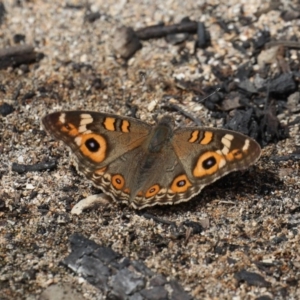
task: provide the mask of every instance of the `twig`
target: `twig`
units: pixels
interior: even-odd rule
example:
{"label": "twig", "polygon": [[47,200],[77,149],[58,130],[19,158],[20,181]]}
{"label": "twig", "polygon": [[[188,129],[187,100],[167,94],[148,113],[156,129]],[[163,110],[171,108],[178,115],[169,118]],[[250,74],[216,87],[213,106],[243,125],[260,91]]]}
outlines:
{"label": "twig", "polygon": [[153,38],[160,38],[166,36],[170,34],[183,33],[197,33],[197,27],[198,25],[196,21],[192,21],[188,22],[184,22],[172,25],[166,25],[168,26],[160,25],[151,26],[140,29],[135,32],[139,39],[143,40],[147,40]]}
{"label": "twig", "polygon": [[52,160],[54,161],[44,162],[39,163],[32,165],[27,165],[15,163],[12,164],[12,171],[16,172],[20,174],[28,172],[41,171],[47,170],[51,170],[55,169],[57,165],[57,161],[56,160]]}
{"label": "twig", "polygon": [[34,51],[34,47],[30,45],[21,45],[17,46],[7,48],[4,48],[0,49],[0,69],[4,69],[10,66],[14,67],[18,66],[22,64],[29,64],[37,61],[38,59],[38,54]]}

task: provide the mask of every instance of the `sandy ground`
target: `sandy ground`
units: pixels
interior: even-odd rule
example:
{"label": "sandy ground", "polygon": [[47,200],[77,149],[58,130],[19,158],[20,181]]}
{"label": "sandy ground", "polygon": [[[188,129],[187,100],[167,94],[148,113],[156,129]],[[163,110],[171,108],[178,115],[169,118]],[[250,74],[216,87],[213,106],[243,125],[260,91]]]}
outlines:
{"label": "sandy ground", "polygon": [[[254,80],[260,68],[251,41],[267,30],[273,40],[299,40],[299,16],[286,21],[282,17],[284,12],[296,13],[297,1],[264,1],[263,5],[258,1],[125,1],[90,1],[88,7],[85,1],[8,1],[3,1],[6,12],[0,30],[0,48],[13,47],[16,33],[24,35],[26,44],[34,45],[36,51],[45,55],[43,59],[26,67],[10,68],[0,71],[0,104],[7,103],[15,109],[11,114],[0,118],[0,299],[37,299],[44,290],[57,283],[69,283],[80,299],[106,299],[100,291],[59,263],[70,253],[69,237],[76,232],[133,260],[141,260],[154,272],[177,280],[194,299],[300,299],[299,281],[300,277],[299,225],[300,221],[299,126],[299,94],[293,109],[284,108],[278,117],[283,124],[289,124],[290,137],[277,142],[271,142],[263,148],[261,160],[247,171],[231,174],[206,188],[191,201],[175,206],[155,207],[139,212],[127,206],[112,202],[85,211],[78,216],[71,214],[71,209],[83,198],[99,192],[70,165],[70,154],[66,147],[45,133],[40,122],[42,116],[53,111],[80,109],[130,115],[131,111],[126,104],[129,99],[137,108],[137,117],[154,125],[156,118],[168,113],[174,116],[177,126],[192,125],[191,121],[175,111],[171,113],[164,107],[174,102],[194,115],[206,126],[221,127],[223,121],[201,104],[193,102],[194,92],[178,87],[176,80],[182,79],[198,83],[200,92],[208,86],[216,87],[227,76],[234,79],[236,70],[243,64],[248,63],[254,68],[249,80]],[[164,22],[168,24],[178,23],[187,16],[192,20],[203,22],[211,37],[211,45],[204,49],[194,50],[194,39],[179,45],[172,45],[162,38],[142,42],[143,46],[126,64],[113,49],[113,38],[119,27],[125,25],[136,29]],[[19,173],[10,170],[13,163],[30,165],[49,160],[58,160],[57,169],[50,171]],[[287,64],[296,72],[299,65],[299,50],[286,47],[284,56]],[[92,23],[84,20],[87,11],[100,12],[100,18]],[[275,59],[269,66],[268,77],[282,72]],[[259,275],[254,281],[240,276],[243,270]],[[144,217],[145,211],[167,222],[163,223]],[[250,46],[243,52],[235,46],[248,41]],[[200,231],[191,231],[191,224],[202,226]]]}

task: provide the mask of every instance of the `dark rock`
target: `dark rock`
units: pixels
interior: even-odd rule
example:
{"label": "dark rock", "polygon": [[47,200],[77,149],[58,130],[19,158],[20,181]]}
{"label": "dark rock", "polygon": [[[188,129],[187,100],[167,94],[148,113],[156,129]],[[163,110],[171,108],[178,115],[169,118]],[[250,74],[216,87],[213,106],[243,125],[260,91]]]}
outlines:
{"label": "dark rock", "polygon": [[144,300],[144,297],[141,296],[140,293],[137,293],[133,294],[134,295],[128,297],[128,300]]}
{"label": "dark rock", "polygon": [[248,79],[251,75],[253,71],[253,68],[251,64],[250,63],[246,63],[242,65],[238,68],[238,69],[236,73],[236,78],[237,78],[241,81]]}
{"label": "dark rock", "polygon": [[259,49],[261,49],[266,43],[270,41],[270,38],[271,36],[269,31],[259,31],[261,32],[257,32],[256,36],[253,41],[254,48]]}
{"label": "dark rock", "polygon": [[278,77],[271,81],[269,90],[272,95],[276,97],[276,96],[281,95],[287,95],[292,93],[296,91],[297,87],[294,77],[294,75],[290,73],[286,73],[288,74],[282,74]]}
{"label": "dark rock", "polygon": [[237,260],[233,259],[229,257],[228,256],[227,261],[229,265],[233,265],[236,264]]}
{"label": "dark rock", "polygon": [[[23,105],[25,104],[27,100],[31,99],[37,94],[33,91],[29,91],[31,92],[27,92],[22,98],[21,101]],[[24,66],[26,66],[25,64]],[[21,69],[21,66],[20,67]]]}
{"label": "dark rock", "polygon": [[1,105],[0,106],[0,114],[5,117],[6,116],[12,113],[14,110],[13,106],[5,102]]}
{"label": "dark rock", "polygon": [[144,278],[137,274],[127,269],[122,269],[124,270],[120,270],[117,274],[113,276],[111,282],[110,281],[111,290],[111,294],[117,296],[121,298],[125,295],[129,295],[134,293],[139,290],[140,290],[145,287],[145,282]]}
{"label": "dark rock", "polygon": [[148,276],[153,276],[155,273],[148,268],[147,268],[145,264],[140,261],[134,260],[136,261],[132,261],[131,264],[137,271],[143,274],[146,274]]}
{"label": "dark rock", "polygon": [[193,221],[184,221],[183,224],[184,225],[188,227],[191,227],[193,230],[193,234],[201,234],[199,233],[203,232],[203,228],[201,224]]}
{"label": "dark rock", "polygon": [[281,13],[281,17],[284,21],[288,22],[294,20],[294,19],[298,19],[300,17],[300,13],[297,9],[295,10],[290,10],[284,11]]}
{"label": "dark rock", "polygon": [[146,290],[142,290],[141,293],[141,294],[145,299],[150,300],[167,300],[168,298],[168,294],[165,288],[160,286],[156,287],[154,287],[150,289]]}
{"label": "dark rock", "polygon": [[238,110],[236,110],[233,118],[228,122],[224,125],[224,128],[240,132],[251,137],[256,137],[254,136],[256,135],[251,132],[252,123],[255,122],[253,119],[254,110],[251,108],[246,111]]}
{"label": "dark rock", "polygon": [[179,284],[177,281],[173,280],[171,280],[170,283],[172,290],[171,295],[171,299],[174,300],[192,300],[192,297],[186,292],[184,290]]}
{"label": "dark rock", "polygon": [[165,284],[166,282],[167,284],[167,282],[166,278],[162,275],[158,274],[159,275],[155,275],[150,281],[150,286],[158,286],[162,285],[161,286]]}
{"label": "dark rock", "polygon": [[270,285],[270,283],[264,279],[264,277],[259,274],[253,272],[249,272],[243,269],[239,272],[237,272],[234,276],[240,284],[240,282],[245,282],[249,285],[252,286],[265,287],[269,287]]}
{"label": "dark rock", "polygon": [[108,264],[115,260],[120,256],[110,248],[106,247],[99,247],[93,254],[94,257],[98,258],[103,262],[106,264]]}
{"label": "dark rock", "polygon": [[258,93],[258,91],[255,87],[254,85],[250,80],[246,79],[244,80],[238,84],[238,88],[243,92],[249,97],[253,96],[253,95]]}
{"label": "dark rock", "polygon": [[101,17],[101,14],[98,12],[91,12],[87,13],[84,17],[84,21],[86,21],[90,23],[93,23],[94,22]]}
{"label": "dark rock", "polygon": [[25,35],[23,34],[16,34],[13,36],[13,40],[15,44],[18,44],[22,42],[25,42]]}
{"label": "dark rock", "polygon": [[120,54],[122,58],[127,59],[128,59],[133,56],[135,52],[142,48],[142,45],[138,37],[135,32],[131,27],[127,27],[123,26],[123,27],[118,28],[115,34],[113,42],[113,46],[116,51]]}
{"label": "dark rock", "polygon": [[276,237],[273,238],[272,241],[273,244],[280,244],[280,243],[288,240],[288,239],[283,233],[283,235]]}
{"label": "dark rock", "polygon": [[264,112],[263,117],[260,122],[259,128],[261,137],[262,137],[263,144],[266,144],[273,141],[277,142],[278,141],[288,137],[289,135],[288,128],[282,125],[281,124],[277,118],[276,103],[273,99],[265,108]]}
{"label": "dark rock", "polygon": [[[130,259],[123,257],[119,254],[108,247],[103,247],[88,239],[79,234],[75,234],[70,237],[72,251],[70,255],[63,260],[62,264],[67,266],[79,275],[83,277],[90,283],[102,291],[106,299],[142,300],[147,299],[192,299],[175,280],[169,281],[162,275],[156,274],[148,268],[140,261],[130,261]],[[168,298],[168,293],[164,286],[170,284],[172,289],[172,296]]]}

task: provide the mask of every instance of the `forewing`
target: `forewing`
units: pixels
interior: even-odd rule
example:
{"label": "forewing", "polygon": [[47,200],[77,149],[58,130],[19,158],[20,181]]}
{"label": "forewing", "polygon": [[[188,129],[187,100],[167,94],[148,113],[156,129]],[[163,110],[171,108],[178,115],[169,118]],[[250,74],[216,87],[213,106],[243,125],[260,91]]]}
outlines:
{"label": "forewing", "polygon": [[131,118],[114,115],[85,111],[66,111],[53,113],[45,116],[42,120],[45,129],[56,138],[63,141],[72,151],[75,154],[79,172],[86,174],[93,171],[106,167],[112,162],[126,153],[139,146],[146,140],[151,128],[151,126],[141,121]]}

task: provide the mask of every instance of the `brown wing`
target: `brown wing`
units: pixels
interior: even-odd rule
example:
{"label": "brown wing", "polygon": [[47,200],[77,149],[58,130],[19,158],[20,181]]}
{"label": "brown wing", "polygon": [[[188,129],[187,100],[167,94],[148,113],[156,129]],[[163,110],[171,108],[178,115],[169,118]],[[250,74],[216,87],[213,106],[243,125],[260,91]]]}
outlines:
{"label": "brown wing", "polygon": [[157,156],[151,156],[145,149],[145,147],[141,146],[126,153],[109,164],[105,170],[97,172],[90,173],[87,177],[92,179],[96,186],[101,186],[104,191],[111,196],[118,202],[123,202],[136,208],[140,209],[147,206],[152,206],[158,204],[173,204],[172,197],[168,196],[169,191],[169,187],[174,179],[176,174],[180,175],[184,173],[182,166],[178,163],[176,155],[173,151],[166,153],[163,151],[159,152]]}
{"label": "brown wing", "polygon": [[245,169],[256,162],[259,159],[261,151],[259,144],[254,140],[240,133],[228,130],[211,128],[183,128],[175,130],[172,142],[173,148],[183,167],[186,175],[191,185],[183,195],[179,193],[175,198],[178,198],[178,202],[186,201],[194,195],[198,194],[206,185],[210,184],[225,175],[233,171]]}
{"label": "brown wing", "polygon": [[79,172],[86,174],[90,171],[94,171],[105,167],[110,163],[143,143],[151,130],[151,126],[141,121],[131,118],[114,115],[100,113],[87,111],[66,111],[62,112],[58,112],[47,115],[41,120],[46,130],[56,138],[63,141],[72,151],[75,154]]}

